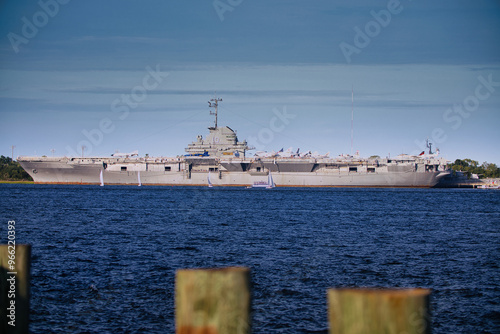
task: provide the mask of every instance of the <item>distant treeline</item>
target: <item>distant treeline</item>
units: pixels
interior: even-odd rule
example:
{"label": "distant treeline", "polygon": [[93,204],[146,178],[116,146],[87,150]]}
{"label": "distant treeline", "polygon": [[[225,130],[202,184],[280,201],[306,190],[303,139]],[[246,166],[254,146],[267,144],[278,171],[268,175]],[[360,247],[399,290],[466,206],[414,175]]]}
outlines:
{"label": "distant treeline", "polygon": [[496,164],[485,162],[483,164],[479,165],[478,161],[476,161],[469,159],[458,159],[453,163],[451,164],[451,168],[455,171],[461,171],[466,172],[469,177],[473,174],[477,174],[481,178],[500,178],[500,168]]}
{"label": "distant treeline", "polygon": [[0,180],[5,181],[33,181],[29,174],[25,172],[18,162],[12,161],[11,157],[6,157],[2,155],[0,158]]}

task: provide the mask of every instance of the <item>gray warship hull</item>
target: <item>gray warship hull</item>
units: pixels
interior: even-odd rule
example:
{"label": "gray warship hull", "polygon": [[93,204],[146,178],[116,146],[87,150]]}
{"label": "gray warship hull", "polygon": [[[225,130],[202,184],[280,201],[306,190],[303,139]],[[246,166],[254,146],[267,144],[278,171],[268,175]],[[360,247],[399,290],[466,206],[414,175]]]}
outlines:
{"label": "gray warship hull", "polygon": [[229,159],[206,157],[151,158],[108,158],[90,157],[84,158],[18,157],[20,165],[33,177],[35,183],[50,184],[158,185],[183,186],[208,186],[211,182],[212,186],[248,186],[255,183],[267,181],[270,171],[276,187],[432,187],[438,183],[441,178],[449,174],[440,160],[419,159],[405,160],[394,160],[386,159],[373,161],[360,159],[349,161],[334,159],[315,159],[293,158],[284,159],[270,158],[253,158]]}

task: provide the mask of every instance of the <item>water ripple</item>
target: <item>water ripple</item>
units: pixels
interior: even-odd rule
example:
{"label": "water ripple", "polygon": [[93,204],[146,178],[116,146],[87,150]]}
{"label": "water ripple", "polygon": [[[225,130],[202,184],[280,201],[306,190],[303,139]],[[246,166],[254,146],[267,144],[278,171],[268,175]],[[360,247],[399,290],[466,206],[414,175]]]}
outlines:
{"label": "water ripple", "polygon": [[[32,299],[31,330],[36,333],[174,333],[174,295],[175,269],[243,265],[251,267],[253,288],[253,333],[327,333],[326,306],[326,289],[330,287],[426,287],[432,289],[433,333],[499,333],[500,265],[500,192],[457,189],[279,189],[256,191],[232,188],[112,187],[32,185],[0,185],[2,222],[15,218],[17,243],[32,243]],[[6,235],[6,224],[2,224],[2,241]]]}

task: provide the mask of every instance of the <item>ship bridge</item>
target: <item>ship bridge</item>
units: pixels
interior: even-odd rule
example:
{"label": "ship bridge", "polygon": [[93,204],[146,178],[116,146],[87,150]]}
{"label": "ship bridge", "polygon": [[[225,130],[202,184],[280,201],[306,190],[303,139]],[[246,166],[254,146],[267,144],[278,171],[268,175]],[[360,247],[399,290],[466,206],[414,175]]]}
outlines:
{"label": "ship bridge", "polygon": [[210,114],[215,116],[214,125],[213,127],[209,127],[209,135],[204,139],[202,135],[197,135],[197,140],[188,145],[188,147],[184,150],[188,153],[187,156],[211,156],[215,157],[228,156],[244,157],[247,150],[250,150],[254,148],[248,146],[246,140],[239,142],[234,130],[227,126],[222,127],[218,127],[217,121],[218,113],[218,103],[223,100],[220,98],[215,97],[209,101],[209,107],[215,109],[214,111],[210,111]]}
{"label": "ship bridge", "polygon": [[185,150],[190,156],[204,155],[220,157],[221,156],[236,155],[236,156],[240,155],[245,156],[246,151],[251,149],[245,140],[240,143],[234,130],[227,126],[222,127],[209,127],[210,134],[204,139],[202,135],[197,135],[197,140],[189,144]]}

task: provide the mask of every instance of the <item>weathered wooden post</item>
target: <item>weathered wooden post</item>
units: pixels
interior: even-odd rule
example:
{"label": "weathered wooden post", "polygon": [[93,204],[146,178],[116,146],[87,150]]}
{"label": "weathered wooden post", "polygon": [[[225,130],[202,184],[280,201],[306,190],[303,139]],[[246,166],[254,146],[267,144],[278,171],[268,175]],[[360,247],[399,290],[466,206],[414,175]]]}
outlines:
{"label": "weathered wooden post", "polygon": [[380,333],[389,334],[427,334],[431,332],[430,325],[429,300],[430,289],[370,289],[366,288],[354,289],[328,289],[328,306],[329,334],[358,334],[365,333],[376,334]]}
{"label": "weathered wooden post", "polygon": [[251,299],[250,286],[250,269],[243,267],[231,267],[218,269],[188,269],[178,270],[176,274],[176,288],[175,297],[176,313],[175,318],[177,334],[249,334],[251,329],[250,316]]}
{"label": "weathered wooden post", "polygon": [[30,285],[31,249],[31,245],[0,245],[0,287],[1,293],[0,308],[0,332],[8,334],[13,333],[29,333]]}

